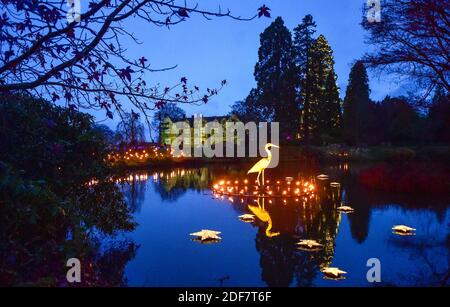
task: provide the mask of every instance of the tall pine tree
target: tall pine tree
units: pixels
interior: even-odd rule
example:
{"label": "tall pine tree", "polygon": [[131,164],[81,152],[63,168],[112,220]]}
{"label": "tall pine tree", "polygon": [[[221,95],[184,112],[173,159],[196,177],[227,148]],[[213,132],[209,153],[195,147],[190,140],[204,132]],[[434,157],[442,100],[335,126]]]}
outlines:
{"label": "tall pine tree", "polygon": [[369,136],[371,125],[371,108],[372,103],[369,97],[370,91],[368,83],[368,77],[366,69],[362,61],[357,61],[353,66],[350,73],[349,80],[343,105],[343,130],[346,141],[353,145],[358,145],[362,142],[367,142]]}
{"label": "tall pine tree", "polygon": [[328,136],[331,140],[335,140],[339,139],[342,133],[342,119],[341,104],[341,100],[339,96],[339,89],[336,83],[337,77],[333,69],[328,75],[326,80],[324,92],[323,99],[320,110],[320,122],[319,126],[321,130],[320,134],[322,138]]}
{"label": "tall pine tree", "polygon": [[331,136],[337,137],[340,124],[340,102],[338,88],[336,84],[336,75],[334,71],[334,61],[332,49],[324,36],[320,35],[311,46],[310,50],[309,67],[307,74],[308,86],[306,90],[309,94],[309,135],[314,142],[329,141]]}
{"label": "tall pine tree", "polygon": [[310,59],[310,49],[315,39],[313,37],[316,31],[316,25],[312,15],[306,15],[303,19],[301,24],[298,25],[294,30],[294,40],[293,44],[294,50],[294,60],[296,65],[297,81],[296,94],[297,92],[297,101],[302,105],[300,134],[303,140],[308,143],[310,140],[310,128],[311,124],[310,117],[310,100],[309,85],[311,81],[308,74],[307,75]]}
{"label": "tall pine tree", "polygon": [[254,75],[257,82],[258,100],[258,109],[262,109],[267,110],[266,119],[280,122],[280,130],[282,138],[293,137],[298,129],[299,123],[299,114],[298,105],[296,101],[296,76],[295,65],[293,59],[292,39],[290,31],[286,27],[281,17],[279,17],[260,35],[260,47],[258,52],[259,60],[255,67]]}

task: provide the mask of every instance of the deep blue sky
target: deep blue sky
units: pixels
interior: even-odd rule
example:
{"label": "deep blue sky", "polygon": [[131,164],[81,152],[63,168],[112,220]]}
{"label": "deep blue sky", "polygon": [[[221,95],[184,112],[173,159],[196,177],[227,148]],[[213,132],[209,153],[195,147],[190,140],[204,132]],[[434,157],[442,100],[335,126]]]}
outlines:
{"label": "deep blue sky", "polygon": [[[344,96],[351,64],[363,55],[368,48],[364,41],[364,32],[360,25],[362,14],[362,8],[366,0],[219,0],[198,0],[201,9],[217,10],[219,2],[223,8],[229,8],[235,15],[252,16],[261,5],[265,4],[271,8],[272,18],[262,18],[248,22],[238,21],[226,18],[219,18],[209,21],[200,16],[194,15],[185,22],[169,29],[150,25],[135,19],[126,22],[122,25],[135,34],[143,43],[139,45],[129,44],[128,50],[131,58],[146,57],[155,69],[178,65],[174,70],[147,75],[148,82],[159,83],[163,86],[176,84],[182,76],[187,76],[191,84],[195,83],[202,88],[218,86],[222,79],[227,79],[229,83],[223,91],[206,105],[201,107],[183,106],[188,115],[199,113],[206,115],[222,115],[228,113],[233,102],[244,99],[255,84],[253,72],[259,46],[259,35],[277,16],[281,16],[290,30],[300,23],[305,14],[313,14],[317,24],[317,34],[324,34],[334,51],[335,67],[342,98]],[[372,90],[371,97],[378,100],[389,94],[399,94],[403,89],[393,82],[382,81],[371,76],[370,85]],[[104,119],[104,113],[96,113],[98,120]],[[104,122],[114,128],[116,122]]]}

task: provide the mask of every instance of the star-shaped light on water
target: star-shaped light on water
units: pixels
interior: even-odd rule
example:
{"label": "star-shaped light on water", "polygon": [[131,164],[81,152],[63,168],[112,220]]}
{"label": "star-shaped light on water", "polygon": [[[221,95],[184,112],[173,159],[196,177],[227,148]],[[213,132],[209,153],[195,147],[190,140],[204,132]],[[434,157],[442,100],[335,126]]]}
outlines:
{"label": "star-shaped light on water", "polygon": [[317,250],[322,248],[323,246],[323,245],[314,240],[300,240],[297,244],[300,248],[308,250]]}
{"label": "star-shaped light on water", "polygon": [[195,236],[197,240],[204,241],[220,241],[222,238],[218,236],[222,232],[211,230],[201,230],[201,231],[189,234],[192,236]]}
{"label": "star-shaped light on water", "polygon": [[401,235],[413,235],[416,230],[417,229],[404,225],[395,225],[392,229],[393,233]]}
{"label": "star-shaped light on water", "polygon": [[345,213],[350,213],[354,211],[355,210],[351,207],[347,206],[341,206],[337,208],[337,210]]}
{"label": "star-shaped light on water", "polygon": [[329,278],[334,279],[340,279],[345,278],[343,275],[348,273],[336,267],[326,267],[321,270],[324,275]]}
{"label": "star-shaped light on water", "polygon": [[321,174],[317,176],[317,179],[322,180],[326,180],[330,177],[329,176],[325,174]]}
{"label": "star-shaped light on water", "polygon": [[254,222],[255,218],[255,216],[251,214],[244,214],[239,216],[239,219],[245,222],[251,223],[249,222]]}
{"label": "star-shaped light on water", "polygon": [[330,186],[334,188],[339,188],[341,186],[339,182],[332,182],[331,181]]}

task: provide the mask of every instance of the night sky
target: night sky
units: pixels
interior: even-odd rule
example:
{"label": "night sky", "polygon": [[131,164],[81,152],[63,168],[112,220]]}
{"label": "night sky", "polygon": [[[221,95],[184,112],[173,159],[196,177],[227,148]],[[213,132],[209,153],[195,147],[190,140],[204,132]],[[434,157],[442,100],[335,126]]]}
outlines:
{"label": "night sky", "polygon": [[[292,31],[301,21],[306,14],[312,14],[317,24],[317,35],[324,34],[334,51],[335,65],[341,97],[344,97],[349,74],[352,63],[363,55],[370,47],[364,43],[364,32],[360,24],[362,17],[362,9],[366,2],[365,0],[239,0],[199,0],[199,8],[217,11],[219,2],[223,9],[228,8],[236,15],[246,17],[252,16],[263,3],[271,8],[272,18],[262,18],[247,22],[223,18],[208,20],[198,15],[193,15],[185,22],[170,28],[154,26],[136,19],[127,20],[123,25],[137,36],[143,44],[127,44],[130,58],[136,59],[144,55],[155,69],[179,65],[174,70],[146,75],[147,81],[152,84],[159,83],[163,86],[176,84],[182,76],[187,76],[191,85],[196,84],[202,88],[219,86],[221,80],[226,79],[230,83],[206,105],[199,107],[183,105],[186,114],[202,113],[206,116],[227,114],[233,102],[244,99],[255,84],[253,75],[254,67],[257,61],[259,44],[259,35],[278,15],[283,18],[287,27]],[[398,95],[406,91],[396,82],[383,80],[370,73],[371,98],[377,100],[384,98],[387,94]],[[98,120],[104,120],[104,112],[95,114]],[[117,120],[103,122],[114,128]]]}

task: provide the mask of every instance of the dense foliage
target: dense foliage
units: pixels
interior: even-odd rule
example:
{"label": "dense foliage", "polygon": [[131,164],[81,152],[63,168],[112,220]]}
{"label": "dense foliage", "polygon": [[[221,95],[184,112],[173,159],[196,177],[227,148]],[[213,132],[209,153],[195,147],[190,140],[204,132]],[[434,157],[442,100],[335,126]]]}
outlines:
{"label": "dense foliage", "polygon": [[[113,234],[121,230],[130,230],[134,228],[130,213],[119,190],[113,181],[109,180],[108,168],[104,161],[104,157],[109,148],[101,131],[94,125],[92,116],[64,108],[53,106],[51,103],[26,96],[2,96],[0,100],[0,269],[1,285],[33,283],[49,285],[65,283],[65,265],[68,258],[77,257],[86,267],[95,258],[102,257],[95,239],[98,234]],[[101,268],[90,265],[90,271],[84,270],[84,285],[95,284],[120,284],[124,280],[108,280],[102,275]],[[131,257],[135,249],[132,243],[125,243],[115,252],[124,252],[124,258]],[[87,184],[95,178],[96,184]]]}
{"label": "dense foliage", "polygon": [[260,36],[260,47],[258,53],[258,61],[255,67],[254,75],[257,83],[258,97],[257,104],[264,108],[265,118],[267,120],[280,122],[280,132],[283,139],[290,136],[292,138],[292,131],[298,130],[299,113],[296,101],[296,83],[295,66],[292,51],[292,39],[290,31],[287,29],[281,17],[278,17]]}

